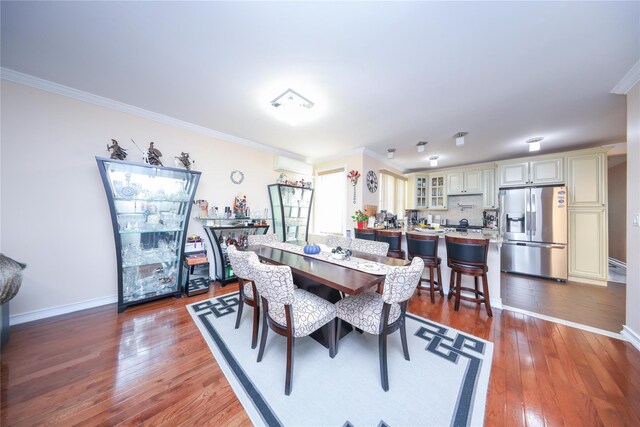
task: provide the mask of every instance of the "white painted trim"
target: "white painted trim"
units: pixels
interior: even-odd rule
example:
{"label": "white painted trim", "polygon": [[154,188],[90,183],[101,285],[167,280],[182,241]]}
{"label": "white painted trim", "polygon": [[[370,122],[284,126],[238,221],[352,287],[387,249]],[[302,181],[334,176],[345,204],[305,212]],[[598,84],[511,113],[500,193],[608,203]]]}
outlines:
{"label": "white painted trim", "polygon": [[630,91],[640,80],[640,60],[638,60],[627,73],[617,84],[610,92],[614,94],[627,95]]}
{"label": "white painted trim", "polygon": [[117,101],[42,79],[6,68],[0,66],[0,78],[16,83],[29,86],[78,100],[140,117],[171,126],[245,146],[262,151],[279,155],[301,161],[306,161],[304,156],[235,136],[161,114],[133,106]]}
{"label": "white painted trim", "polygon": [[597,280],[574,276],[568,276],[568,281],[574,282],[577,284],[584,284],[600,286],[608,286],[608,284],[607,280],[601,281],[603,280]]}
{"label": "white painted trim", "polygon": [[640,335],[639,335],[632,330],[626,325],[623,325],[623,329],[621,332],[622,336],[626,338],[628,342],[632,345],[638,350],[640,351]]}
{"label": "white painted trim", "polygon": [[626,263],[621,261],[614,258],[609,257],[608,260],[608,264],[612,265],[625,271],[626,273],[627,267]]}
{"label": "white painted trim", "polygon": [[88,300],[82,302],[64,305],[10,316],[10,324],[11,326],[60,315],[82,310],[101,306],[118,302],[117,294],[110,296]]}
{"label": "white painted trim", "polygon": [[626,341],[625,337],[621,333],[617,333],[569,321],[525,310],[505,305],[503,308],[510,311],[526,315],[544,320],[560,324],[582,330]]}
{"label": "white painted trim", "polygon": [[490,298],[490,303],[492,308],[503,309],[504,309],[504,307],[502,303],[502,299],[500,298]]}

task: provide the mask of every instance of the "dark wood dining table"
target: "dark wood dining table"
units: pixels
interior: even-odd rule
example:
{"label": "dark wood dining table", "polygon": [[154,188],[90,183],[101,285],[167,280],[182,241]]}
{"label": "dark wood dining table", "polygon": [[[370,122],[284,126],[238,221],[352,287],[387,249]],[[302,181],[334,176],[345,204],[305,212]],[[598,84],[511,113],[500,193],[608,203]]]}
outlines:
{"label": "dark wood dining table", "polygon": [[[376,275],[364,272],[302,254],[295,253],[284,250],[262,245],[249,246],[246,250],[255,252],[261,260],[271,264],[280,265],[287,265],[291,267],[294,283],[300,288],[313,293],[333,303],[339,301],[342,297],[341,292],[348,295],[357,295],[375,286],[381,285],[384,281],[386,275]],[[354,251],[351,256],[391,266],[404,266],[408,264],[407,260],[375,255]],[[313,338],[328,348],[328,343],[321,329],[312,334]],[[343,326],[339,336],[342,337],[352,330],[344,321]]]}

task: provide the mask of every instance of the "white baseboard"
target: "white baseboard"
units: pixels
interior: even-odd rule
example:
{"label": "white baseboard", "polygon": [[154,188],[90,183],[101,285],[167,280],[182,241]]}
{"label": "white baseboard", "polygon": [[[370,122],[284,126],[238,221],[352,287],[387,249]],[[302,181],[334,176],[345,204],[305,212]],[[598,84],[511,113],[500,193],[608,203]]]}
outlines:
{"label": "white baseboard", "polygon": [[621,333],[617,333],[581,324],[533,312],[505,305],[503,308],[507,310],[552,322],[575,328],[594,333],[607,336],[613,338],[619,339],[624,341],[628,340]]}
{"label": "white baseboard", "polygon": [[628,326],[624,325],[623,324],[623,329],[621,333],[627,340],[629,343],[633,345],[636,349],[640,351],[640,335],[631,330]]}
{"label": "white baseboard", "polygon": [[569,281],[574,282],[578,284],[586,284],[600,286],[608,286],[608,284],[607,280],[599,280],[580,277],[573,276],[569,276],[568,279]]}
{"label": "white baseboard", "polygon": [[492,308],[502,309],[504,308],[501,298],[490,298],[490,303]]}
{"label": "white baseboard", "polygon": [[117,295],[104,297],[61,306],[14,315],[10,315],[10,325],[15,325],[60,315],[113,303],[117,303],[118,299]]}

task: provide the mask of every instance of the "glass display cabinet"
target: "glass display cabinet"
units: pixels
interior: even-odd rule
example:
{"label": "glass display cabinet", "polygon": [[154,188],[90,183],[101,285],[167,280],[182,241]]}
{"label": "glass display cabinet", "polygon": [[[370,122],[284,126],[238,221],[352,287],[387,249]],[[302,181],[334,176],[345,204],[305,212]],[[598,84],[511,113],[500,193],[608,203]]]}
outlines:
{"label": "glass display cabinet", "polygon": [[96,157],[109,204],[115,241],[118,275],[118,311],[122,312],[129,306],[169,296],[180,297],[183,283],[183,251],[189,215],[201,173],[192,171]]}
{"label": "glass display cabinet", "polygon": [[313,197],[313,190],[309,188],[300,187],[281,184],[274,184],[268,186],[273,216],[274,231],[279,237],[281,241],[307,241],[310,216]]}
{"label": "glass display cabinet", "polygon": [[269,228],[266,220],[257,218],[224,219],[220,218],[196,218],[203,223],[203,227],[209,240],[211,248],[213,248],[209,261],[214,267],[215,280],[219,281],[223,286],[237,280],[230,263],[227,254],[227,247],[232,244],[242,247],[247,246],[247,239],[249,235],[262,234],[266,234]]}

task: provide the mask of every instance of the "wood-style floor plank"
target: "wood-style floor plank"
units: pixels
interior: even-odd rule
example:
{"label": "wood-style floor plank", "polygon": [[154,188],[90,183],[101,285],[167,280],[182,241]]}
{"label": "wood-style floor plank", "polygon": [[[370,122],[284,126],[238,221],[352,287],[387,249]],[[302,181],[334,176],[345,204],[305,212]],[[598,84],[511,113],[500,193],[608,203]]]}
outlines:
{"label": "wood-style floor plank", "polygon": [[[186,309],[186,304],[237,290],[234,284],[223,288],[216,284],[207,295],[178,299],[167,299],[129,309],[118,315],[115,304],[12,327],[11,341],[2,350],[0,398],[0,425],[7,426],[60,425],[148,425],[152,426],[205,425],[250,426],[250,421]],[[409,311],[494,343],[494,355],[487,399],[485,422],[486,426],[555,426],[640,425],[640,353],[627,343],[507,311],[494,309],[494,318],[488,318],[483,307],[463,301],[458,312],[453,311],[453,302],[439,296],[432,305],[427,292],[410,300]],[[515,298],[528,298],[536,290],[521,286],[512,292]],[[576,301],[581,305],[592,303],[589,295]],[[518,285],[530,283],[529,279],[515,278]],[[562,288],[550,296],[564,297]]]}

